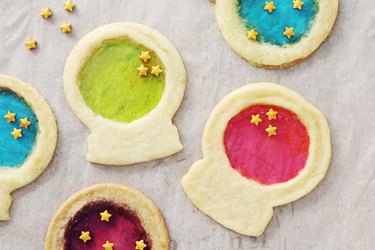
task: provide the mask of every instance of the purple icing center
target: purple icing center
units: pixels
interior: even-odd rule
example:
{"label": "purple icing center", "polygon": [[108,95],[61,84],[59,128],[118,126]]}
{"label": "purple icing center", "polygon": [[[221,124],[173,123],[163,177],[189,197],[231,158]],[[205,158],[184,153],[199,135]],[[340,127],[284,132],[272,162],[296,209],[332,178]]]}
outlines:
{"label": "purple icing center", "polygon": [[[70,220],[67,224],[65,229],[64,238],[65,242],[64,247],[65,250],[91,250],[102,249],[107,240],[114,244],[113,249],[135,249],[136,241],[144,240],[144,241],[147,246],[144,250],[152,250],[151,241],[147,233],[143,227],[139,218],[135,212],[124,206],[114,203],[114,202],[102,200],[89,203],[79,210]],[[79,238],[82,231],[88,232],[89,230],[91,239],[85,243]],[[99,214],[106,210],[112,215],[109,219],[109,221],[101,221],[101,215]]]}

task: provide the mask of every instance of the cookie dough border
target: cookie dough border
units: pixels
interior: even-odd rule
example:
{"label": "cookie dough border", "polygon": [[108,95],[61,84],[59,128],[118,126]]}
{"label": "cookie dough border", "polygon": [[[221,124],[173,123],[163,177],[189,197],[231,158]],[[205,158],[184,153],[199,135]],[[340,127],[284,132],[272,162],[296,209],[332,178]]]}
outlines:
{"label": "cookie dough border", "polygon": [[336,19],[339,5],[338,0],[317,0],[319,4],[319,11],[316,16],[315,20],[307,36],[303,37],[300,41],[295,44],[289,45],[282,47],[266,43],[261,43],[254,41],[248,39],[246,33],[247,31],[237,10],[237,6],[238,0],[218,0],[214,1],[216,18],[222,33],[225,39],[237,54],[253,65],[272,69],[288,67],[297,64],[310,56],[330,34]]}
{"label": "cookie dough border", "polygon": [[[64,86],[66,98],[74,112],[90,131],[87,159],[92,162],[110,165],[124,165],[153,160],[168,156],[180,151],[183,147],[180,141],[177,129],[172,123],[172,118],[181,104],[184,94],[186,82],[186,72],[181,57],[176,49],[167,38],[157,31],[141,24],[123,22],[106,25],[94,30],[82,38],[74,48],[66,62],[64,73]],[[165,88],[159,104],[147,115],[130,123],[119,122],[105,118],[95,113],[86,105],[79,88],[78,76],[82,67],[95,50],[101,46],[104,40],[123,37],[131,39],[147,47],[158,55],[164,65],[164,73],[166,77]],[[108,131],[117,131],[109,134]]]}
{"label": "cookie dough border", "polygon": [[[208,121],[204,131],[202,143],[203,159],[195,163],[182,180],[184,190],[191,200],[199,209],[222,225],[239,233],[250,236],[258,236],[262,234],[273,214],[273,207],[289,203],[303,197],[314,189],[324,177],[329,167],[331,156],[331,143],[329,126],[323,114],[301,96],[288,88],[272,83],[256,83],[239,88],[228,95],[215,107]],[[298,176],[287,182],[271,185],[263,185],[248,179],[232,168],[225,152],[223,138],[227,124],[231,118],[247,107],[259,104],[269,104],[279,106],[295,112],[308,131],[310,138],[309,155],[305,167]]]}
{"label": "cookie dough border", "polygon": [[117,184],[107,183],[109,184],[99,184],[84,189],[75,194],[66,201],[57,211],[53,218],[46,234],[45,249],[52,250],[64,250],[64,237],[65,227],[69,220],[84,206],[91,201],[104,200],[113,201],[119,204],[122,204],[135,211],[140,219],[142,224],[149,236],[152,242],[152,249],[157,250],[169,250],[169,238],[167,229],[165,225],[164,220],[157,207],[152,201],[143,194],[135,189]]}
{"label": "cookie dough border", "polygon": [[15,168],[0,168],[0,220],[10,220],[10,215],[9,211],[12,201],[11,192],[28,184],[38,177],[47,167],[53,156],[57,142],[57,127],[55,117],[50,107],[44,98],[33,88],[20,80],[10,76],[0,75],[0,89],[8,89],[24,99],[34,112],[38,120],[38,124],[39,128],[34,147],[26,160],[21,167]]}

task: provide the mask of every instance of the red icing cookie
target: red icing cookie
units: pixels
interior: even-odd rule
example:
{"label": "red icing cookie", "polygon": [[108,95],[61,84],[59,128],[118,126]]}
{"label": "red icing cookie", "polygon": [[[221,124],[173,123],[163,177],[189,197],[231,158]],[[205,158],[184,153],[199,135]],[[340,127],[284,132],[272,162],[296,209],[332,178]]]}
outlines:
{"label": "red icing cookie", "polygon": [[153,202],[140,192],[131,188],[115,184],[100,184],[83,190],[75,194],[64,203],[57,212],[51,222],[46,236],[45,249],[52,250],[119,250],[126,249],[149,250],[154,249],[169,250],[169,242],[168,233],[163,219],[158,209]]}
{"label": "red icing cookie", "polygon": [[295,201],[312,191],[324,177],[329,167],[331,156],[331,146],[329,126],[323,114],[300,95],[289,89],[273,83],[258,83],[247,85],[228,94],[214,109],[206,125],[202,140],[203,159],[195,162],[189,171],[182,179],[182,185],[186,193],[193,203],[203,212],[225,227],[245,235],[254,236],[259,236],[263,233],[273,214],[273,208]]}
{"label": "red icing cookie", "polygon": [[[143,240],[147,246],[144,250],[152,249],[151,242],[137,214],[126,207],[112,202],[104,201],[97,201],[88,204],[78,211],[73,218],[71,218],[67,225],[64,236],[65,242],[65,249],[74,250],[87,250],[102,249],[107,240],[115,245],[115,249],[134,249],[136,242]],[[85,241],[82,236],[82,232],[89,232],[90,240]],[[108,221],[102,219],[101,213],[105,213],[106,210],[109,216]]]}
{"label": "red icing cookie", "polygon": [[[306,128],[296,115],[295,113],[283,108],[271,105],[255,105],[245,109],[231,119],[225,131],[224,138],[225,150],[232,167],[246,177],[264,184],[271,184],[285,182],[295,177],[304,167],[308,156],[309,142],[309,137]],[[270,125],[277,128],[276,135],[269,136],[266,130]],[[269,120],[267,113],[271,109],[277,112],[275,119]],[[261,120],[258,125],[251,123],[252,117],[258,115]]]}

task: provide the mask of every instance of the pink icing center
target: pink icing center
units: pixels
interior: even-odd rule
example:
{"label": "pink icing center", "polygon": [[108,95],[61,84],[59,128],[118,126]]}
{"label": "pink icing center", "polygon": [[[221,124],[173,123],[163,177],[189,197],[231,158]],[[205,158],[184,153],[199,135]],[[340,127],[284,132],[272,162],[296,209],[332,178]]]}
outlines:
{"label": "pink icing center", "polygon": [[[88,204],[75,214],[73,218],[68,223],[66,227],[64,236],[65,240],[65,250],[89,250],[104,249],[102,245],[106,243],[107,240],[114,244],[113,249],[135,249],[136,242],[143,239],[147,246],[146,250],[151,250],[151,242],[136,213],[123,206],[118,205],[112,202],[106,201],[97,201]],[[89,240],[85,243],[79,238],[81,235],[81,231],[90,232],[91,241]],[[112,215],[108,221],[101,221],[100,213],[106,210]]]}
{"label": "pink icing center", "polygon": [[[245,177],[266,185],[285,182],[292,179],[297,176],[304,167],[307,160],[310,141],[306,127],[299,119],[296,114],[286,109],[277,106],[267,105],[255,105],[247,108],[236,115],[229,121],[224,136],[224,142],[225,150],[232,167]],[[266,114],[271,108],[278,112],[276,120],[269,120]],[[276,136],[269,136],[265,130],[270,125],[277,127]],[[262,121],[258,126],[250,122],[253,115],[259,114]]]}

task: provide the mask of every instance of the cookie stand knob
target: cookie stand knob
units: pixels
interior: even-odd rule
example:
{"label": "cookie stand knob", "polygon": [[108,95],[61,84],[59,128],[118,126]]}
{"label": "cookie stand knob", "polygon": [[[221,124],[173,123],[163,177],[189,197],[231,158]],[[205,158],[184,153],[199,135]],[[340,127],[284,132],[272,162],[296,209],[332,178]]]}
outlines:
{"label": "cookie stand knob", "polygon": [[5,190],[1,189],[2,191],[0,194],[0,202],[1,200],[0,207],[0,221],[5,221],[10,219],[10,212],[9,212],[13,199],[10,194],[10,192],[6,192]]}
{"label": "cookie stand knob", "polygon": [[273,214],[273,208],[296,200],[307,194],[320,183],[328,169],[331,157],[331,147],[329,126],[323,114],[301,96],[289,89],[273,83],[258,83],[245,86],[226,96],[214,109],[207,123],[202,140],[203,159],[195,163],[183,178],[182,183],[184,190],[193,203],[203,212],[225,227],[247,236],[259,236],[263,233]]}
{"label": "cookie stand knob", "polygon": [[45,100],[38,92],[28,85],[21,81],[13,77],[0,75],[0,137],[1,142],[0,147],[0,220],[9,220],[10,216],[9,211],[12,201],[11,192],[28,184],[38,177],[45,170],[53,156],[56,147],[57,139],[57,127],[54,114]]}
{"label": "cookie stand knob", "polygon": [[110,165],[124,165],[153,160],[171,155],[182,149],[177,128],[172,123],[172,118],[182,102],[186,81],[186,75],[183,63],[176,49],[163,35],[151,28],[136,23],[114,23],[96,29],[82,38],[72,51],[66,63],[64,75],[64,86],[67,99],[74,112],[90,131],[87,158],[91,162]]}

